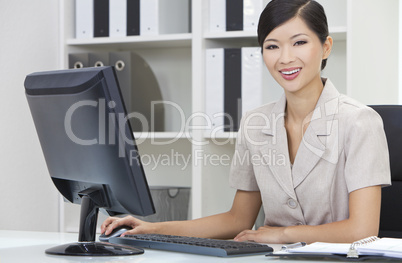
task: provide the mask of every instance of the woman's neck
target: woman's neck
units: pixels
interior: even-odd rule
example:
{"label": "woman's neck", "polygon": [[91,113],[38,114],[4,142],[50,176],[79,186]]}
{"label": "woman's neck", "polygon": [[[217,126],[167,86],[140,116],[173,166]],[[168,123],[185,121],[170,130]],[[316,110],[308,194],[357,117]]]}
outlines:
{"label": "woman's neck", "polygon": [[291,121],[294,123],[305,123],[310,121],[305,119],[312,113],[315,107],[323,89],[324,85],[320,77],[319,81],[315,81],[309,85],[300,90],[296,92],[285,92],[287,101],[286,108],[286,117],[287,121]]}

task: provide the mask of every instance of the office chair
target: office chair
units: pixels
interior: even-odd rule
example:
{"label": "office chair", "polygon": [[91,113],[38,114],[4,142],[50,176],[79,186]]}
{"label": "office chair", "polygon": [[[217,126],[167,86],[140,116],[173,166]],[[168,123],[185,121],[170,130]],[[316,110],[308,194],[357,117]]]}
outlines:
{"label": "office chair", "polygon": [[371,107],[382,117],[389,150],[392,186],[383,188],[382,191],[380,226],[379,237],[391,237],[402,238],[402,105],[372,105]]}

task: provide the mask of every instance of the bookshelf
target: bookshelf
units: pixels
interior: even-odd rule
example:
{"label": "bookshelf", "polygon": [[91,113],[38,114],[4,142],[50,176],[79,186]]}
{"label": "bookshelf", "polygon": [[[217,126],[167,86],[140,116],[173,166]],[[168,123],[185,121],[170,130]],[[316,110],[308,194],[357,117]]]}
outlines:
{"label": "bookshelf", "polygon": [[117,47],[122,49],[145,48],[159,48],[166,47],[170,48],[179,47],[191,47],[191,34],[165,34],[167,35],[151,36],[138,36],[116,37],[112,38],[102,37],[91,39],[68,39],[66,43],[69,47],[78,46],[89,48],[115,48]]}
{"label": "bookshelf", "polygon": [[[191,159],[184,168],[183,163],[174,163],[167,165],[159,165],[151,161],[145,168],[150,185],[174,185],[191,187],[191,213],[193,219],[225,211],[230,208],[235,191],[228,186],[230,159],[233,154],[236,137],[236,133],[223,133],[212,138],[207,136],[202,128],[205,120],[196,114],[205,112],[205,50],[209,48],[224,47],[258,47],[256,33],[239,31],[217,33],[208,31],[209,13],[209,0],[191,0],[191,32],[180,34],[166,34],[155,36],[135,36],[111,38],[74,39],[74,0],[60,0],[60,68],[66,68],[68,64],[68,52],[131,51],[138,53],[149,63],[159,82],[164,98],[179,105],[187,122],[183,128],[182,117],[172,109],[166,117],[165,132],[156,132],[134,133],[138,140],[140,153],[155,157],[173,153]],[[398,0],[387,0],[385,5],[382,1],[370,0],[319,0],[326,10],[329,22],[330,34],[334,39],[334,47],[323,76],[330,78],[341,92],[367,104],[398,104],[398,57],[396,53],[398,46],[398,27],[393,26],[398,23]],[[66,208],[69,212],[61,212],[61,225],[64,230],[74,216],[67,218],[71,208]],[[275,101],[278,97],[266,97],[264,101]],[[375,52],[382,54],[374,56]]]}

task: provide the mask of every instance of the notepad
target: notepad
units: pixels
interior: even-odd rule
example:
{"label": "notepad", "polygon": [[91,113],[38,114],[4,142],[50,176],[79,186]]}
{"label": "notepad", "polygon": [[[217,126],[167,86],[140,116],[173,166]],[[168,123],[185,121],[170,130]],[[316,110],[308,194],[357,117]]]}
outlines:
{"label": "notepad", "polygon": [[345,243],[331,243],[317,242],[301,247],[287,250],[289,255],[293,253],[299,254],[303,253],[310,254],[333,254],[344,255],[350,258],[355,256],[349,254],[354,251],[357,252],[355,258],[362,256],[376,256],[385,257],[402,258],[402,239],[392,238],[383,238],[371,237],[366,239],[360,240],[351,244]]}

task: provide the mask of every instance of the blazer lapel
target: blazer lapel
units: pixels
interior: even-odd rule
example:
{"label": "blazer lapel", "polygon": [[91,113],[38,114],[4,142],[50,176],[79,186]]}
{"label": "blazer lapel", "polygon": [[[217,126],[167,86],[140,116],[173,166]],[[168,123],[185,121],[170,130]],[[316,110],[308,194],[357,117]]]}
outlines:
{"label": "blazer lapel", "polygon": [[338,156],[338,152],[335,148],[338,142],[338,124],[335,117],[338,112],[339,102],[339,93],[330,81],[326,80],[325,87],[318,101],[315,109],[312,115],[311,120],[300,144],[292,170],[290,166],[289,151],[288,147],[286,130],[284,124],[284,115],[286,104],[286,97],[284,96],[276,103],[271,112],[269,118],[269,125],[261,130],[263,133],[271,137],[270,143],[260,148],[260,152],[267,163],[275,178],[286,193],[292,198],[297,199],[296,194],[294,189],[304,180],[320,160],[324,159],[331,162],[336,163]]}
{"label": "blazer lapel", "polygon": [[315,109],[312,115],[311,120],[301,142],[297,153],[292,171],[293,181],[293,187],[295,188],[302,182],[321,159],[325,159],[328,161],[336,161],[337,156],[337,151],[333,151],[332,148],[338,146],[338,127],[337,122],[334,118],[338,112],[339,102],[339,93],[333,86],[331,82],[328,79]]}
{"label": "blazer lapel", "polygon": [[260,148],[260,152],[265,161],[268,165],[278,183],[287,194],[294,199],[297,199],[296,196],[293,185],[290,165],[286,131],[284,124],[284,112],[286,104],[286,97],[284,95],[276,104],[268,117],[269,119],[269,125],[261,130],[264,134],[270,137],[268,140],[270,143]]}

